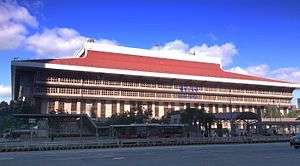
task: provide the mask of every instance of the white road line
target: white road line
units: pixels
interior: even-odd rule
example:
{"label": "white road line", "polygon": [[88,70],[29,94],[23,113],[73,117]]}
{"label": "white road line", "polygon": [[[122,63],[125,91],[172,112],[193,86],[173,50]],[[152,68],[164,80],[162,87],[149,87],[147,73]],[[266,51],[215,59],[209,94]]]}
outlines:
{"label": "white road line", "polygon": [[0,158],[0,161],[10,160],[14,160],[14,158],[10,157],[8,158]]}
{"label": "white road line", "polygon": [[124,157],[117,157],[113,158],[113,160],[122,160],[126,158]]}

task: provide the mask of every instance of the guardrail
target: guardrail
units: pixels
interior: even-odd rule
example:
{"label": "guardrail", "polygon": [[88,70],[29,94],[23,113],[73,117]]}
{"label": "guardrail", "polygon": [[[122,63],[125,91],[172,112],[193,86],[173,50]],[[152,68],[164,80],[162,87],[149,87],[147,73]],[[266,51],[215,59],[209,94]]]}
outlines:
{"label": "guardrail", "polygon": [[273,136],[267,137],[262,136],[258,137],[227,137],[219,138],[221,137],[209,138],[178,138],[142,139],[116,139],[94,140],[88,140],[84,141],[82,140],[72,141],[64,140],[66,141],[50,142],[28,142],[0,143],[0,152],[6,152],[29,151],[36,151],[59,150],[86,149],[107,148],[137,147],[158,146],[167,146],[190,145],[218,144],[242,144],[249,143],[247,144],[258,143],[285,142],[287,142],[290,138],[286,136]]}

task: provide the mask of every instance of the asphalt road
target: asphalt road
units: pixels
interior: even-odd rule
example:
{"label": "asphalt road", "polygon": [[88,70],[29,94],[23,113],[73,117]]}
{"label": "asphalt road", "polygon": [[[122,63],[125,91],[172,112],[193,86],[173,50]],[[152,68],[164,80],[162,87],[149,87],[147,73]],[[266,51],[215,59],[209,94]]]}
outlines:
{"label": "asphalt road", "polygon": [[252,144],[230,145],[210,145],[188,146],[155,147],[132,148],[110,149],[73,150],[67,151],[56,151],[32,152],[0,153],[0,166],[47,166],[51,165],[60,166],[87,166],[91,165],[104,166],[156,166],[160,165],[167,166],[244,166],[300,166],[300,149],[296,150],[292,148],[286,143],[271,143],[269,144]]}

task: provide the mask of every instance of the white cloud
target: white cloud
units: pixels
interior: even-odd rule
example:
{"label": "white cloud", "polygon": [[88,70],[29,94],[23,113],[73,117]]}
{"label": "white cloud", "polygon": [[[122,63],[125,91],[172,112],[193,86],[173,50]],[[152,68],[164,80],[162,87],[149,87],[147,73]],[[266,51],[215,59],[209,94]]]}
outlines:
{"label": "white cloud", "polygon": [[222,45],[216,45],[208,46],[207,44],[197,45],[191,47],[187,44],[180,40],[175,40],[165,44],[162,46],[155,46],[150,49],[166,51],[171,51],[179,53],[182,53],[195,54],[195,56],[210,57],[215,57],[220,58],[223,66],[226,66],[232,63],[232,59],[237,53],[238,55],[238,51],[234,44],[230,43],[225,43]]}
{"label": "white cloud", "polygon": [[35,17],[30,14],[27,9],[18,5],[13,3],[1,2],[0,3],[0,50],[11,49],[13,49],[19,47],[21,43],[25,40],[26,36],[28,33],[28,28],[31,27],[37,27],[38,23]]}
{"label": "white cloud", "polygon": [[289,81],[293,82],[297,82],[300,83],[300,68],[290,67],[286,67],[288,68],[280,68],[269,72],[269,75],[273,78],[275,78]]}
{"label": "white cloud", "polygon": [[173,41],[165,43],[163,46],[155,46],[150,49],[156,50],[169,51],[180,53],[185,53],[189,52],[189,45],[180,40],[175,40]]}
{"label": "white cloud", "polygon": [[6,98],[11,96],[11,87],[10,86],[0,85],[0,98]]}
{"label": "white cloud", "polygon": [[229,71],[231,71],[237,73],[250,75],[261,76],[267,76],[268,73],[270,69],[268,65],[264,64],[260,64],[262,65],[252,66],[251,66],[244,68],[243,68],[239,66],[229,69]]}
{"label": "white cloud", "polygon": [[190,49],[190,52],[194,53],[197,55],[204,56],[208,56],[221,58],[222,65],[225,66],[226,66],[232,63],[232,60],[234,56],[238,54],[238,51],[234,44],[230,43],[226,43],[222,45],[216,45],[208,46],[207,44],[203,44],[198,46],[195,46]]}
{"label": "white cloud", "polygon": [[[40,33],[35,33],[34,35],[30,36],[26,39],[26,47],[30,50],[38,54],[39,58],[47,58],[72,56],[76,50],[80,49],[88,38],[79,34],[77,31],[71,28],[54,28],[52,29],[46,29]],[[105,39],[100,39],[96,41],[98,43],[102,43],[106,44],[117,45],[117,42],[111,40]]]}
{"label": "white cloud", "polygon": [[46,29],[40,33],[35,33],[34,35],[30,36],[26,39],[26,47],[30,50],[37,53],[38,54],[40,58],[51,57],[69,56],[73,54],[75,50],[79,49],[87,39],[87,38],[80,35],[76,30],[69,28],[55,28],[51,29]]}
{"label": "white cloud", "polygon": [[271,69],[269,65],[265,64],[261,64],[261,65],[246,67],[247,68],[243,68],[239,66],[230,69],[228,70],[236,73],[252,75],[261,76],[275,79],[288,81],[291,82],[296,82],[300,83],[300,68],[289,67],[285,68]]}

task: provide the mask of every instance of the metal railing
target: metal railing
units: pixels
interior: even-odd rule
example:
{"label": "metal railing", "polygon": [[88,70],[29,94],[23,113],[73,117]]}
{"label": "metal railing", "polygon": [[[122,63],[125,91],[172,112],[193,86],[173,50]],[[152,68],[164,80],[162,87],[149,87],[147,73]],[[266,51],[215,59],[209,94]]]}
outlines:
{"label": "metal railing", "polygon": [[261,143],[282,142],[286,142],[290,140],[289,136],[256,136],[254,137],[213,137],[205,138],[207,137],[195,138],[159,138],[137,139],[88,139],[84,140],[80,139],[71,140],[49,141],[17,142],[0,142],[0,152],[25,151],[35,151],[58,150],[84,149],[101,148],[109,148],[132,147],[160,146],[167,146],[190,145],[213,144],[232,144],[255,143]]}

